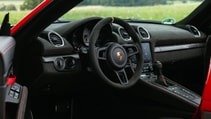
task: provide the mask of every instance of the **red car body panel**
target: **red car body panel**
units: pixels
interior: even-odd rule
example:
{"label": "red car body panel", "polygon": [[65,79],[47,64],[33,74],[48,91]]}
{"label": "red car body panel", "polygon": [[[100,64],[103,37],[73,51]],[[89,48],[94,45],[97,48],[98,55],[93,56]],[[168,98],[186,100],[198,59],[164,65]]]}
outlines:
{"label": "red car body panel", "polygon": [[52,0],[45,0],[35,8],[27,15],[19,22],[13,27],[11,29],[11,35],[13,35],[17,30],[18,32],[18,28],[19,29],[28,21],[34,16],[42,9],[49,4]]}
{"label": "red car body panel", "polygon": [[[210,59],[209,71],[208,72],[207,79],[205,84],[203,93],[202,98],[200,109],[201,114],[202,113],[205,112],[211,112],[211,61]],[[203,117],[201,118],[203,119]]]}

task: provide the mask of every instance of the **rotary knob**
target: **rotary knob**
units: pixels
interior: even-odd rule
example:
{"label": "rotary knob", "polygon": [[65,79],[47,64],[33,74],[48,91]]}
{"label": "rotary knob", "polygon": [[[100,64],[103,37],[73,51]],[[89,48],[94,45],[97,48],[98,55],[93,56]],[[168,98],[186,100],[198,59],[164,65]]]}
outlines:
{"label": "rotary knob", "polygon": [[61,71],[64,70],[65,66],[65,60],[61,57],[57,58],[56,59],[54,62],[54,65],[56,69],[57,70]]}

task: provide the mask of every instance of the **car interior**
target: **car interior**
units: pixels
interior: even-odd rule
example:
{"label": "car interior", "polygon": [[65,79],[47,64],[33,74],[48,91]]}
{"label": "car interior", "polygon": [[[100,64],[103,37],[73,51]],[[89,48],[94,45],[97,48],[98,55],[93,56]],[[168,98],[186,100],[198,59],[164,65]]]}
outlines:
{"label": "car interior", "polygon": [[[71,1],[61,0],[53,1],[39,12],[11,36],[9,36],[8,27],[2,28],[8,25],[8,13],[5,17],[5,20],[1,28],[7,33],[0,35],[0,93],[6,95],[0,98],[0,110],[6,110],[0,112],[0,116],[6,119],[86,119],[84,118],[123,119],[191,119],[195,112],[199,107],[207,75],[210,58],[211,39],[210,35],[211,27],[210,23],[211,17],[209,10],[211,6],[211,1],[206,0],[188,16],[184,19],[173,24],[169,24],[155,21],[131,19],[123,19],[116,17],[90,17],[77,20],[63,20],[58,18],[82,1],[79,0]],[[12,79],[17,78],[14,84],[5,87],[5,79]]]}

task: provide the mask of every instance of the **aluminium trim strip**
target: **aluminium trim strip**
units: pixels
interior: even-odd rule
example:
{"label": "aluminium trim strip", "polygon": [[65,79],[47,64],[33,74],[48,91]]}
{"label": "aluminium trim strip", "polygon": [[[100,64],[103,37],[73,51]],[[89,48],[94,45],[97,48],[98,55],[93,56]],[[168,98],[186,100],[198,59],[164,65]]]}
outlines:
{"label": "aluminium trim strip", "polygon": [[67,55],[61,56],[54,56],[42,57],[42,61],[46,63],[50,62],[54,62],[57,58],[70,58],[71,57],[72,58],[79,59],[79,55],[75,54],[71,55]]}
{"label": "aluminium trim strip", "polygon": [[204,47],[206,45],[203,43],[193,43],[191,44],[187,44],[179,45],[165,46],[161,46],[155,47],[154,52],[156,53],[167,52],[180,50],[184,50],[198,48]]}

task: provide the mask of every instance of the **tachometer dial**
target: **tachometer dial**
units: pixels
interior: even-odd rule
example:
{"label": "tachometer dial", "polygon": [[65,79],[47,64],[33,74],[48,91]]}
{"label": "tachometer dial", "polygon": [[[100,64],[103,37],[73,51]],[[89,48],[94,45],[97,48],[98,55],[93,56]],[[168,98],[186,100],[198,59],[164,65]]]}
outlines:
{"label": "tachometer dial", "polygon": [[90,29],[86,27],[85,29],[84,27],[83,34],[83,42],[85,46],[89,46],[89,38],[91,31]]}

